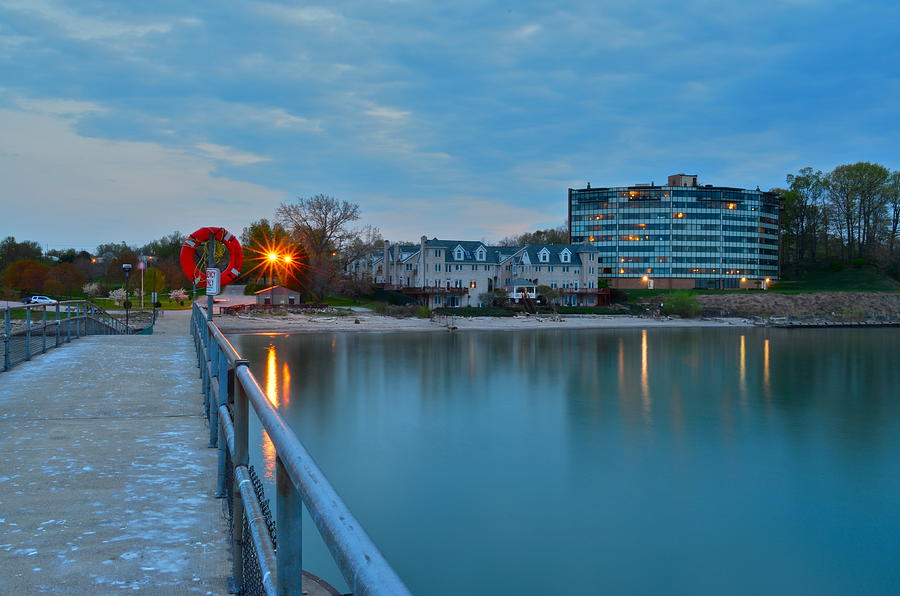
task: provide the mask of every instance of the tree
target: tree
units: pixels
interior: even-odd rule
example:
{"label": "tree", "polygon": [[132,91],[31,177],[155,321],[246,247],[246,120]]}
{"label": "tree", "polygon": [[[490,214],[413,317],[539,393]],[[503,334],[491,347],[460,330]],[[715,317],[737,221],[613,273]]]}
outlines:
{"label": "tree", "polygon": [[21,261],[26,260],[35,261],[41,258],[42,254],[42,250],[40,246],[37,242],[29,241],[17,242],[13,236],[8,236],[0,242],[0,271],[17,261]]}
{"label": "tree", "polygon": [[160,293],[166,288],[166,278],[164,273],[159,269],[155,267],[151,267],[146,270],[144,274],[144,281],[145,287],[148,291]]}
{"label": "tree", "polygon": [[[383,247],[384,241],[383,237],[378,228],[370,225],[366,225],[354,232],[350,241],[346,243],[343,252],[339,255],[341,258],[341,268],[344,269],[355,262],[365,259],[375,252],[379,252]],[[364,276],[369,272],[368,267],[363,269],[361,274],[354,275],[354,271],[350,271],[351,276],[359,277]]]}
{"label": "tree", "polygon": [[181,247],[187,237],[176,230],[170,234],[145,244],[140,250],[141,254],[154,256],[154,260],[178,260],[180,253]]}
{"label": "tree", "polygon": [[70,262],[64,262],[48,270],[48,284],[51,280],[56,283],[53,285],[54,291],[48,290],[45,282],[45,291],[55,294],[74,294],[80,289],[86,280],[85,276],[76,265]]}
{"label": "tree", "polygon": [[547,304],[551,306],[555,312],[558,301],[561,296],[561,292],[557,289],[544,285],[538,285],[535,290],[536,294],[543,297]]}
{"label": "tree", "polygon": [[895,244],[900,232],[900,201],[900,171],[896,171],[892,173],[887,185],[887,189],[888,206],[890,210],[890,228],[888,236],[889,255],[893,262],[895,250]]}
{"label": "tree", "polygon": [[309,198],[299,197],[294,204],[282,203],[276,210],[276,218],[291,234],[294,240],[301,248],[301,258],[304,266],[300,273],[301,281],[309,292],[318,300],[322,300],[336,278],[337,261],[334,257],[343,251],[345,245],[352,237],[352,233],[347,229],[350,223],[359,219],[359,205],[339,200],[326,195],[318,194]]}
{"label": "tree", "polygon": [[888,202],[890,171],[883,166],[867,162],[837,166],[826,178],[830,204],[837,218],[836,224],[838,231],[845,243],[845,260],[849,260],[857,256],[863,258],[871,255],[873,245],[879,235],[879,223],[884,221],[885,211]]}
{"label": "tree", "polygon": [[787,246],[782,248],[785,253],[793,253],[785,259],[794,265],[802,263],[809,259],[813,261],[817,260],[817,248],[820,234],[826,233],[824,200],[826,196],[826,176],[820,171],[806,167],[799,170],[797,174],[789,174],[785,177],[790,189],[781,192],[783,198],[782,229],[785,235]]}
{"label": "tree", "polygon": [[569,229],[567,221],[556,227],[544,230],[537,230],[533,232],[529,232],[516,236],[508,236],[499,241],[499,246],[522,246],[532,244],[565,244],[569,243]]}
{"label": "tree", "polygon": [[95,252],[96,256],[106,259],[110,259],[118,257],[122,255],[130,255],[136,253],[136,249],[128,245],[123,241],[119,243],[107,243],[98,245]]}
{"label": "tree", "polygon": [[290,249],[290,236],[281,223],[272,223],[264,218],[253,222],[248,226],[244,228],[241,234],[241,243],[244,256],[241,275],[245,275],[257,269],[257,280],[266,273],[267,269],[259,266],[269,251],[279,252],[285,250],[292,253],[296,251]]}
{"label": "tree", "polygon": [[49,268],[45,265],[37,261],[31,260],[21,260],[15,262],[6,268],[3,273],[3,282],[6,287],[15,289],[24,292],[38,293],[42,291],[48,275]]}

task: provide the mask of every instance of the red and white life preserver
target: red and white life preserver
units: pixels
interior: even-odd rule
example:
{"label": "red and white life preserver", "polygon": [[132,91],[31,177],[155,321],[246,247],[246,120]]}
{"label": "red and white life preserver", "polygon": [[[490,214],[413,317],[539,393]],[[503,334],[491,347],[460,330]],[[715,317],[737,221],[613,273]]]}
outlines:
{"label": "red and white life preserver", "polygon": [[198,287],[206,287],[206,277],[205,272],[200,271],[195,262],[195,254],[197,247],[202,245],[212,238],[224,244],[229,252],[229,261],[227,266],[221,273],[221,288],[231,283],[239,276],[243,260],[242,248],[237,238],[225,229],[217,227],[203,227],[190,234],[182,246],[180,254],[180,261],[181,267],[186,276],[195,282]]}

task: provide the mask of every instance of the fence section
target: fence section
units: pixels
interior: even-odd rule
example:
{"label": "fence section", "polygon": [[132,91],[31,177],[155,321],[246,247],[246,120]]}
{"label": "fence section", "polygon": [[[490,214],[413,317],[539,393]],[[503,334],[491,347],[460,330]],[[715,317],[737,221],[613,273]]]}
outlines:
{"label": "fence section", "polygon": [[29,305],[6,307],[3,313],[2,346],[2,357],[0,371],[7,371],[18,364],[86,335],[121,334],[134,333],[134,329],[126,325],[99,307],[86,300],[75,300],[39,305]]}
{"label": "fence section", "polygon": [[[315,578],[302,570],[301,541],[301,506],[305,506],[348,585],[355,596],[378,595],[404,596],[410,593],[327,480],[292,430],[268,399],[244,360],[203,309],[194,304],[191,322],[204,394],[204,405],[210,428],[209,446],[219,449],[217,497],[227,498],[233,550],[232,590],[244,594],[301,594],[301,577]],[[249,438],[248,419],[251,406],[276,450],[276,519],[272,520],[259,482],[254,480],[248,457]]]}

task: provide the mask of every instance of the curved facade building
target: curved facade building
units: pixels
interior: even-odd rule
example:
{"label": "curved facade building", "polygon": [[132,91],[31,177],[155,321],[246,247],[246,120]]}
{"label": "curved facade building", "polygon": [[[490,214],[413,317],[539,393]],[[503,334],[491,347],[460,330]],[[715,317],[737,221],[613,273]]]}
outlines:
{"label": "curved facade building", "polygon": [[760,288],[778,278],[780,194],[757,190],[697,185],[697,175],[670,175],[666,186],[642,185],[627,187],[568,189],[570,240],[572,244],[587,243],[597,251],[597,276],[612,287],[629,288]]}

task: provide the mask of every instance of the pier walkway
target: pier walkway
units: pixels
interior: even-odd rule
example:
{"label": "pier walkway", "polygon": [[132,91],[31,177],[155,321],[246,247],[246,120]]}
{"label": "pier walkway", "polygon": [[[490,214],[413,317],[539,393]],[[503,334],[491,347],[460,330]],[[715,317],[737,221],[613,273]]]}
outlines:
{"label": "pier walkway", "polygon": [[169,311],[157,322],[153,336],[90,336],[36,358],[0,376],[0,594],[118,594],[139,590],[144,594],[226,594],[229,571],[228,534],[220,500],[215,500],[217,450],[207,448],[209,438],[189,321],[190,312]]}

